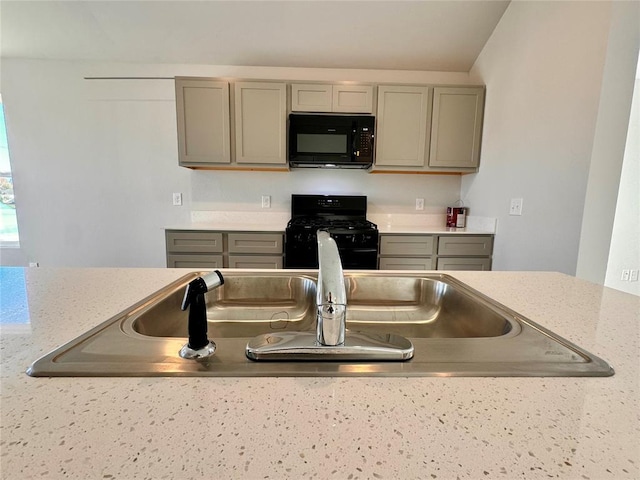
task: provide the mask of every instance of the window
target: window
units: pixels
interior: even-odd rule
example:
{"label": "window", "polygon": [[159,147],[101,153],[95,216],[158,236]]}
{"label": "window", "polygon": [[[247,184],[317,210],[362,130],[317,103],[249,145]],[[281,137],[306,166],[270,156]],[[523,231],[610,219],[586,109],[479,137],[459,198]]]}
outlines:
{"label": "window", "polygon": [[0,96],[0,244],[18,244],[19,240],[16,213],[14,198],[13,183],[9,155],[8,145],[2,100]]}

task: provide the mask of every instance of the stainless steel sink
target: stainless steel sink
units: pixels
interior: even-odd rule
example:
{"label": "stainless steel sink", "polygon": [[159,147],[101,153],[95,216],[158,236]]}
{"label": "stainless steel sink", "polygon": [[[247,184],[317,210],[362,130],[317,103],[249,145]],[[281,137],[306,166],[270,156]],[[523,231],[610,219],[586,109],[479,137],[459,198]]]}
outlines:
{"label": "stainless steel sink", "polygon": [[[306,331],[315,328],[316,311],[315,298],[316,286],[314,278],[308,276],[234,275],[225,274],[225,284],[220,288],[210,291],[206,296],[207,306],[208,334],[212,339],[223,338],[252,337],[270,331]],[[180,287],[168,294],[153,308],[126,322],[123,326],[127,331],[153,337],[187,337],[187,323],[188,311],[180,311],[184,290]]]}
{"label": "stainless steel sink", "polygon": [[391,329],[395,334],[415,338],[462,338],[495,337],[506,335],[519,325],[487,303],[479,301],[479,297],[467,287],[446,276],[417,277],[407,276],[351,276],[347,278],[348,298],[347,323],[349,329],[365,332],[387,332]]}
{"label": "stainless steel sink", "polygon": [[201,271],[187,275],[67,344],[34,362],[27,373],[33,376],[376,376],[610,376],[614,372],[607,363],[447,275],[435,274],[387,275],[383,272],[345,274],[348,293],[347,331],[371,334],[393,334],[409,338],[415,347],[414,357],[407,362],[287,361],[254,362],[245,356],[245,345],[255,336],[267,333],[312,332],[315,328],[317,271],[294,273],[287,271],[255,274],[227,271],[224,286],[206,294],[209,337],[219,345],[216,354],[209,359],[185,360],[177,355],[187,336],[187,313],[180,310],[184,289]]}

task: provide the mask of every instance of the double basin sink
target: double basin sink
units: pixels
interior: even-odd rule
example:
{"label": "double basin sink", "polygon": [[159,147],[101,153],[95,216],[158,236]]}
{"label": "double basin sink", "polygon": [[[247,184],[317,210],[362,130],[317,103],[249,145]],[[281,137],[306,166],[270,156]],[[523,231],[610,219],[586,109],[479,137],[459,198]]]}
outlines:
{"label": "double basin sink", "polygon": [[281,271],[253,273],[227,271],[223,286],[206,294],[208,335],[218,345],[215,355],[206,359],[188,360],[179,357],[178,352],[187,339],[188,313],[180,309],[186,285],[203,272],[190,273],[33,363],[26,372],[33,376],[610,376],[614,370],[604,361],[447,275],[441,274],[386,274],[379,272],[345,274],[348,303],[346,321],[347,331],[382,336],[391,334],[406,337],[414,346],[414,357],[405,361],[326,361],[253,361],[244,353],[248,342],[256,336],[289,332],[314,332],[316,323],[316,289],[317,271],[301,272]]}

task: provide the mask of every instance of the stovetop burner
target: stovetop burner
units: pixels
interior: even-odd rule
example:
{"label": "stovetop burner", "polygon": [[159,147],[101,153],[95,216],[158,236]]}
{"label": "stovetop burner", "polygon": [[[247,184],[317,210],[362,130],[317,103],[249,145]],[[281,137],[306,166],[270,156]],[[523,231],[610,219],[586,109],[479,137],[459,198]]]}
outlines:
{"label": "stovetop burner", "polygon": [[338,218],[316,217],[297,217],[290,220],[287,226],[289,228],[298,228],[312,230],[323,229],[367,230],[373,230],[378,229],[376,225],[364,219],[358,218]]}

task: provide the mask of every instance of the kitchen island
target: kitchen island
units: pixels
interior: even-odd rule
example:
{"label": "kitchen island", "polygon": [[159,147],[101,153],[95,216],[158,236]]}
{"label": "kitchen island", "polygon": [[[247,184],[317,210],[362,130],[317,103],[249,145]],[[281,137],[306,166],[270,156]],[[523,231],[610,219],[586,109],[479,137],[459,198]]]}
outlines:
{"label": "kitchen island", "polygon": [[185,274],[184,269],[2,269],[0,472],[3,478],[182,478],[443,478],[516,478],[613,479],[640,478],[640,389],[640,298],[557,273],[539,272],[450,272],[452,276],[611,363],[616,372],[613,377],[585,378],[312,378],[31,378],[24,373],[31,362]]}

